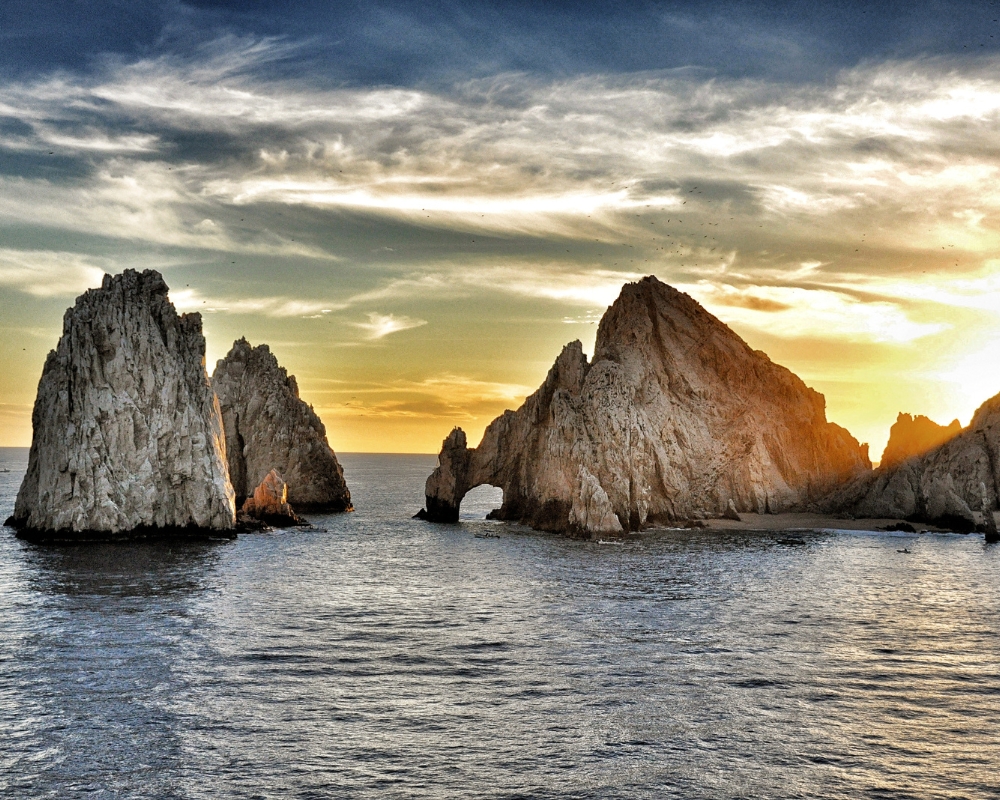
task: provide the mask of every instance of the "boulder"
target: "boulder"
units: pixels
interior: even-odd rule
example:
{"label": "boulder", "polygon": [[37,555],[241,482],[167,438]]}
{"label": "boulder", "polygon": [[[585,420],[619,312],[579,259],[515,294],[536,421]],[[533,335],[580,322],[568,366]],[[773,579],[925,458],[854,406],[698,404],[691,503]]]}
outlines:
{"label": "boulder", "polygon": [[226,440],[230,476],[238,503],[242,503],[273,469],[287,481],[289,502],[300,511],[330,512],[353,511],[351,497],[340,465],[327,440],[325,427],[310,405],[300,399],[296,380],[281,367],[267,345],[251,347],[246,339],[239,339],[225,357],[217,362],[212,382],[220,403]]}
{"label": "boulder", "polygon": [[305,520],[298,516],[287,501],[287,484],[276,470],[271,470],[264,479],[255,489],[252,496],[247,498],[241,507],[241,514],[276,527],[288,527],[307,524]]}
{"label": "boulder", "polygon": [[819,503],[821,509],[830,513],[850,513],[858,517],[907,519],[963,532],[973,531],[977,525],[972,508],[995,507],[1000,487],[1000,398],[998,394],[984,403],[976,412],[969,426],[943,444],[922,455],[912,457],[899,463],[881,466],[873,472],[837,489]]}
{"label": "boulder", "polygon": [[227,475],[225,446],[220,409],[205,370],[205,345],[200,314],[178,315],[168,297],[168,289],[159,272],[127,270],[118,276],[105,276],[101,288],[85,292],[65,314],[61,339],[44,364],[32,417],[33,435],[27,472],[19,491],[11,523],[22,536],[75,541],[122,536],[174,535],[232,531],[235,523],[234,494]]}
{"label": "boulder", "polygon": [[586,359],[579,341],[566,345],[540,388],[516,411],[507,411],[489,425],[478,448],[468,449],[464,432],[455,428],[443,444],[438,467],[426,481],[424,519],[457,522],[461,499],[471,488],[485,483],[503,488],[504,503],[494,517],[523,523],[538,529],[583,536],[637,530],[652,524],[721,516],[732,502],[737,512],[778,512],[802,507],[841,484],[872,471],[866,448],[842,428],[825,420],[825,399],[788,370],[748,346],[735,333],[688,296],[650,277],[626,286],[600,322],[593,360]]}

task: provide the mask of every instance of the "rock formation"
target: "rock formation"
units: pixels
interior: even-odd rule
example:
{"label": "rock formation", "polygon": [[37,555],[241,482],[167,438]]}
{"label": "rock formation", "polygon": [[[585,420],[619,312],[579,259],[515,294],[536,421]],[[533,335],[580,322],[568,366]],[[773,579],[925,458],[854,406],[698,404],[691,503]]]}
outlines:
{"label": "rock formation", "polygon": [[895,465],[881,466],[875,471],[834,492],[820,503],[823,510],[833,513],[849,513],[858,517],[899,518],[962,531],[971,531],[977,525],[973,509],[981,508],[984,502],[980,485],[985,487],[990,508],[995,507],[1000,484],[1000,394],[979,407],[969,426],[947,442],[921,456],[913,457]]}
{"label": "rock formation", "polygon": [[879,465],[881,467],[893,467],[912,457],[922,455],[953,438],[961,432],[961,426],[957,418],[947,426],[939,425],[923,415],[912,416],[901,412],[890,430],[890,436]]}
{"label": "rock formation", "polygon": [[981,501],[981,507],[983,518],[983,524],[986,541],[992,543],[1000,541],[1000,533],[997,526],[993,510],[993,504],[990,498],[985,483],[980,483]]}
{"label": "rock formation", "polygon": [[241,509],[241,514],[277,527],[287,527],[305,524],[305,520],[298,516],[287,501],[287,484],[276,470],[271,470],[250,497],[246,499]]}
{"label": "rock formation", "polygon": [[343,476],[343,471],[327,441],[325,427],[311,407],[300,399],[296,379],[281,368],[266,344],[252,348],[245,339],[240,339],[217,365],[212,382],[219,399],[225,431],[230,477],[238,502],[242,502],[264,479],[271,470],[277,470],[287,483],[289,503],[300,511],[352,511],[351,498]]}
{"label": "rock formation", "polygon": [[65,314],[62,337],[45,361],[32,417],[33,435],[27,472],[19,491],[11,522],[22,535],[73,540],[120,535],[232,530],[235,522],[234,495],[228,478],[221,414],[205,370],[205,346],[199,313],[179,316],[168,298],[168,288],[158,272],[126,270],[122,275],[105,277],[101,288],[85,292]]}
{"label": "rock formation", "polygon": [[478,448],[468,450],[464,432],[456,428],[444,442],[437,468],[427,481],[425,519],[456,522],[463,495],[483,482],[504,488],[504,502],[495,516],[545,530],[592,536],[639,529],[649,524],[726,513],[731,501],[737,512],[776,512],[802,506],[835,486],[872,470],[866,449],[844,429],[825,420],[825,399],[787,370],[753,349],[691,298],[651,277],[627,285],[600,322],[593,360],[588,362],[578,341],[565,346],[542,385],[516,412],[508,411],[489,425]]}

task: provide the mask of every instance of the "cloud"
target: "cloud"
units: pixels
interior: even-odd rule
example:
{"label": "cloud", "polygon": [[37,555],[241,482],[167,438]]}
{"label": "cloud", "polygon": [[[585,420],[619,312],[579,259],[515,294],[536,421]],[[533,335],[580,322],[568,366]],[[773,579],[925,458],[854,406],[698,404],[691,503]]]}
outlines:
{"label": "cloud", "polygon": [[373,312],[367,314],[369,322],[365,323],[354,323],[355,326],[366,332],[366,337],[370,340],[378,340],[397,332],[422,326],[427,324],[427,320],[415,319],[404,316],[397,316],[390,314],[381,314]]}
{"label": "cloud", "polygon": [[749,290],[726,285],[703,282],[698,284],[678,286],[712,310],[725,322],[757,329],[772,336],[791,338],[831,339],[849,342],[905,343],[941,332],[951,326],[941,322],[922,322],[911,319],[900,306],[889,301],[863,302],[843,292],[829,289],[810,289],[794,287],[759,287]]}
{"label": "cloud", "polygon": [[93,259],[70,252],[27,250],[0,248],[0,285],[37,297],[56,297],[75,296],[90,288],[99,287],[106,271],[106,261],[100,265]]}
{"label": "cloud", "polygon": [[488,420],[505,408],[517,408],[535,387],[486,380],[444,371],[419,380],[398,379],[375,383],[342,382],[337,380],[323,379],[303,383],[303,390],[308,396],[317,398],[318,406],[325,415],[341,417],[405,417],[413,419]]}
{"label": "cloud", "polygon": [[338,303],[325,300],[316,300],[284,296],[258,297],[250,296],[238,296],[224,297],[205,295],[198,290],[187,287],[183,289],[174,289],[170,291],[170,298],[177,309],[183,312],[190,311],[198,311],[208,313],[225,313],[251,315],[260,315],[277,318],[300,317],[314,318],[324,316],[347,307],[345,303]]}

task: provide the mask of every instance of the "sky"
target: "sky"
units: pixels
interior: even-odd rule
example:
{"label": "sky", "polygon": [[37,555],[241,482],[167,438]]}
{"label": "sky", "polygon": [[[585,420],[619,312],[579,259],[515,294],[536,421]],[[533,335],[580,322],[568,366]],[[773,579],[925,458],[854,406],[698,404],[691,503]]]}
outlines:
{"label": "sky", "polygon": [[1000,6],[992,2],[562,3],[58,0],[0,4],[0,447],[29,445],[31,409],[42,364],[60,336],[62,315],[78,294],[124,268],[160,270],[179,310],[203,313],[209,372],[239,336],[270,346],[325,422],[335,451],[434,452],[455,424],[477,442],[488,422],[535,390],[565,343],[578,338],[591,353],[598,319],[625,283],[651,273],[690,294],[744,338],[826,395],[828,418],[846,427],[878,457],[899,411],[967,424],[977,405],[1000,390]]}

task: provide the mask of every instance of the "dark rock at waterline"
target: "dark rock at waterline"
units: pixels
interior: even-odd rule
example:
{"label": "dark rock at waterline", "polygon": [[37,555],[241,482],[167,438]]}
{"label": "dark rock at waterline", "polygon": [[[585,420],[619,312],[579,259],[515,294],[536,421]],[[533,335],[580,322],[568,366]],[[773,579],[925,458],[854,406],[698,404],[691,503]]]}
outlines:
{"label": "dark rock at waterline", "polygon": [[122,531],[108,531],[90,530],[78,531],[56,530],[41,530],[29,527],[10,526],[15,528],[15,536],[19,539],[35,544],[56,545],[72,545],[94,543],[146,541],[206,541],[233,540],[237,538],[236,529],[221,530],[195,526],[144,526]]}
{"label": "dark rock at waterline", "polygon": [[885,527],[884,531],[891,532],[901,532],[916,533],[917,531],[914,526],[907,522],[898,522]]}

